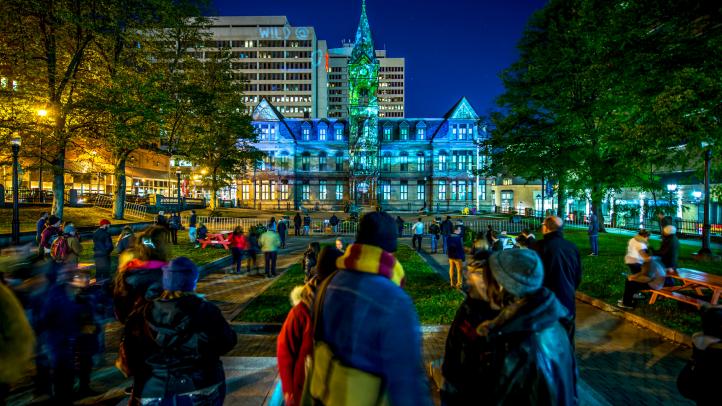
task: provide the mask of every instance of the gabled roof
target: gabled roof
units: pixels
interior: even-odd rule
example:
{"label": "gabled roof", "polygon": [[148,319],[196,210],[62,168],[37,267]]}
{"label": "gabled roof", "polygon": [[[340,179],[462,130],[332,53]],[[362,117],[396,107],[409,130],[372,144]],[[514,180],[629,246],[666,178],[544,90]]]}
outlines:
{"label": "gabled roof", "polygon": [[362,0],[362,7],[360,19],[355,39],[355,43],[351,55],[350,62],[375,62],[376,60],[374,47],[370,27],[366,13],[366,4],[365,0]]}
{"label": "gabled roof", "polygon": [[252,116],[253,121],[283,121],[284,117],[272,104],[267,101],[265,97],[260,100],[260,101],[253,111]]}
{"label": "gabled roof", "polygon": [[462,97],[451,109],[451,110],[444,115],[444,119],[457,119],[476,120],[480,119],[478,115],[465,97]]}

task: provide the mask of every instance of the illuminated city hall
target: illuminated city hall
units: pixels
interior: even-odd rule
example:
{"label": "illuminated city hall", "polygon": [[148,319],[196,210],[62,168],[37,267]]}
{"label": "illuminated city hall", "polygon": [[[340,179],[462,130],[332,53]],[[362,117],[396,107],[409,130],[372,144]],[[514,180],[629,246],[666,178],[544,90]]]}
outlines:
{"label": "illuminated city hall", "polygon": [[484,160],[475,141],[486,137],[486,129],[479,122],[479,117],[464,96],[442,116],[435,118],[412,118],[400,117],[380,111],[380,92],[386,88],[379,56],[385,57],[385,51],[375,50],[364,3],[353,46],[349,45],[345,63],[339,64],[337,52],[334,65],[344,65],[339,70],[341,79],[347,79],[347,113],[330,118],[287,118],[270,100],[271,96],[261,96],[252,113],[253,123],[259,134],[258,148],[266,153],[266,157],[253,174],[242,180],[236,196],[242,206],[261,208],[295,208],[340,209],[346,202],[360,205],[377,205],[386,210],[457,210],[465,207],[487,210],[493,206],[494,197],[487,193],[487,180],[474,175],[474,171]]}

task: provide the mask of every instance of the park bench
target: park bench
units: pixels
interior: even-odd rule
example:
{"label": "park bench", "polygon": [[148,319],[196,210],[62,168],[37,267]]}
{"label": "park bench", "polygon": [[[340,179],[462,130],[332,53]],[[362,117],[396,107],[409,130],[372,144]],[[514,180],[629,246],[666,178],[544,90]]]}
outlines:
{"label": "park bench", "polygon": [[680,292],[687,291],[693,291],[699,296],[703,296],[703,289],[708,289],[712,291],[712,296],[709,304],[716,305],[722,293],[722,277],[691,269],[685,268],[678,268],[676,274],[669,274],[666,276],[681,280],[684,285],[667,287],[657,290],[650,290],[652,295],[648,304],[654,304],[659,295],[665,297],[692,305],[698,308],[707,303],[705,300],[699,299],[686,295]]}

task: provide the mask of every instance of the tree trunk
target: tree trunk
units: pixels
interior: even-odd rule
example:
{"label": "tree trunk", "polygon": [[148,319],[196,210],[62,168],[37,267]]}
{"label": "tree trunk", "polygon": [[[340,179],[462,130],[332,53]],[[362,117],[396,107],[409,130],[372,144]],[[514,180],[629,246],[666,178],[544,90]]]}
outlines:
{"label": "tree trunk", "polygon": [[216,171],[214,170],[211,177],[211,194],[210,198],[209,205],[211,211],[215,211],[218,207],[218,197],[217,199],[218,185]]}
{"label": "tree trunk", "polygon": [[563,219],[564,215],[564,211],[566,204],[564,187],[565,187],[564,181],[562,180],[562,176],[559,176],[558,184],[557,199],[557,216]]}
{"label": "tree trunk", "polygon": [[64,178],[65,148],[63,145],[58,151],[52,162],[53,182],[52,191],[53,189],[53,202],[51,212],[57,217],[62,219],[64,208]]}
{"label": "tree trunk", "polygon": [[125,170],[126,168],[127,154],[124,153],[119,155],[116,161],[114,171],[115,185],[113,207],[113,218],[119,220],[124,218],[124,209],[126,194],[126,174]]}

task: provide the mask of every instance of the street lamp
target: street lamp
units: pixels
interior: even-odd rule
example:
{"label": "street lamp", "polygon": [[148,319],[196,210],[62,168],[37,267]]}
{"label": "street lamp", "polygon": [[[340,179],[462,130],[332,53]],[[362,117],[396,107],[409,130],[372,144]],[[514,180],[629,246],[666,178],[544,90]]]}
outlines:
{"label": "street lamp", "polygon": [[697,222],[701,221],[700,220],[700,210],[699,212],[700,204],[700,200],[702,196],[702,192],[700,191],[693,191],[692,194],[693,197],[696,205],[696,209],[697,215],[696,213]]}
{"label": "street lamp", "polygon": [[177,180],[177,200],[178,198],[177,205],[177,212],[180,217],[181,207],[181,170],[177,168],[176,172]]}
{"label": "street lamp", "polygon": [[21,143],[21,139],[19,135],[15,134],[11,141],[12,145],[13,165],[12,181],[13,185],[13,207],[11,231],[12,231],[12,243],[19,246],[20,240],[19,235],[20,231],[19,222],[19,182],[18,173],[19,171],[18,156]]}

